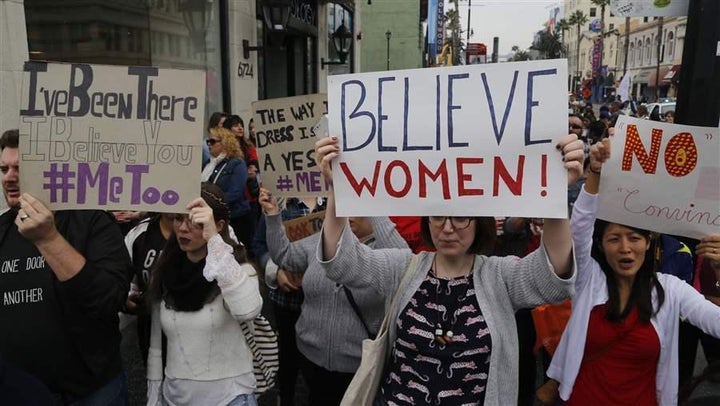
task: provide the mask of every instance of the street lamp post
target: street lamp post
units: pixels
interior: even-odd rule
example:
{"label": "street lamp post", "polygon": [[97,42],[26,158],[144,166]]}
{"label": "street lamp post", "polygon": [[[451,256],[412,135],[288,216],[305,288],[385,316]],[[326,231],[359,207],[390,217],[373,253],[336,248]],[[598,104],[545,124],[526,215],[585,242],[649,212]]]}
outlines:
{"label": "street lamp post", "polygon": [[386,66],[387,64],[386,70],[390,70],[390,42],[392,34],[390,30],[387,30],[385,34],[387,42],[387,46],[386,48],[387,52],[386,55]]}
{"label": "street lamp post", "polygon": [[469,64],[470,58],[467,51],[469,47],[470,42],[471,24],[471,14],[472,0],[468,0],[468,13],[467,22],[466,43],[466,64]]}
{"label": "street lamp post", "polygon": [[662,35],[663,31],[664,17],[659,17],[658,22],[658,30],[656,38],[657,38],[656,59],[655,82],[655,101],[658,102],[660,97],[660,80],[659,76],[660,64],[663,59],[664,54],[663,50]]}

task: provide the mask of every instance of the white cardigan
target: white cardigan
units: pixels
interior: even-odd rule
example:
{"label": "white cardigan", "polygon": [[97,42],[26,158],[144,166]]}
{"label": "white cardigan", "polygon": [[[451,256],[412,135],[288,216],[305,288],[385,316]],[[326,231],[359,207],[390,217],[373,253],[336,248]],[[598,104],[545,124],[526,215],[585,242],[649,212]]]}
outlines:
{"label": "white cardigan", "polygon": [[[560,382],[559,394],[563,400],[569,399],[580,368],[586,342],[586,334],[591,310],[596,306],[607,302],[608,295],[605,275],[598,264],[591,256],[592,238],[598,202],[598,195],[587,194],[584,187],[575,203],[571,221],[571,226],[578,269],[576,283],[576,295],[573,300],[572,314],[547,373],[548,376]],[[665,301],[659,312],[650,320],[660,340],[660,355],[657,366],[656,383],[658,405],[677,405],[678,387],[678,345],[679,323],[681,317],[710,335],[720,338],[720,308],[707,300],[688,284],[672,275],[658,274],[658,279],[665,291]],[[657,297],[653,289],[653,306],[657,309]]]}
{"label": "white cardigan", "polygon": [[[221,293],[212,301],[196,312],[177,312],[166,307],[163,301],[153,305],[151,335],[147,369],[148,387],[148,404],[154,404],[160,397],[160,383],[164,378],[200,381],[212,381],[234,377],[253,372],[252,355],[242,333],[239,322],[252,320],[260,313],[262,305],[256,272],[250,264],[237,264],[232,252],[232,247],[224,243],[217,234],[208,241],[208,253],[203,273],[207,280],[217,280]],[[167,363],[164,374],[162,368],[161,326],[167,337]]]}

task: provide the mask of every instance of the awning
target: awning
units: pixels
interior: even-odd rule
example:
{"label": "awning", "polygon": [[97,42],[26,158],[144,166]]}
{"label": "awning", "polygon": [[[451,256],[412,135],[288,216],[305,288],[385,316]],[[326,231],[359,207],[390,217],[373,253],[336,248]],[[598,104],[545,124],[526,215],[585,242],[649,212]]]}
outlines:
{"label": "awning", "polygon": [[660,84],[662,87],[663,83],[662,78],[667,74],[671,67],[667,66],[660,66],[659,69],[657,76],[656,73],[656,68],[651,69],[651,74],[649,78],[648,79],[647,83],[649,87],[653,87],[657,86],[657,78],[660,78]]}
{"label": "awning", "polygon": [[662,82],[665,83],[670,83],[674,80],[673,79],[679,76],[681,65],[673,65],[671,69],[667,72],[663,78]]}
{"label": "awning", "polygon": [[632,82],[635,83],[642,83],[647,84],[648,82],[649,77],[654,73],[654,69],[643,69],[638,72],[638,73],[634,75]]}

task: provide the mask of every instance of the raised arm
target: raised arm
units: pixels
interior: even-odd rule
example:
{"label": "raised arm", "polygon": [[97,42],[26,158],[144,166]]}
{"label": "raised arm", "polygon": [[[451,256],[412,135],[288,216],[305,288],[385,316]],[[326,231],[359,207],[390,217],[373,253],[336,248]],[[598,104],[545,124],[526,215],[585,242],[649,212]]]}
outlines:
{"label": "raised arm", "polygon": [[235,259],[233,247],[225,242],[218,233],[212,210],[201,197],[188,204],[190,222],[203,225],[203,237],[207,242],[207,250],[206,263],[202,273],[207,281],[217,281],[219,287],[224,300],[233,317],[240,321],[250,320],[254,318],[260,313],[262,306],[262,299],[259,291],[257,275],[250,264],[239,264]]}
{"label": "raised arm", "polygon": [[281,268],[293,272],[304,272],[308,267],[310,259],[314,254],[314,249],[316,242],[312,236],[291,243],[288,238],[282,220],[276,198],[272,194],[267,188],[261,188],[258,200],[264,213],[266,228],[266,240],[271,259]]}
{"label": "raised arm", "polygon": [[335,256],[337,250],[337,246],[343,231],[347,224],[347,219],[337,217],[336,212],[334,195],[331,163],[339,154],[339,143],[337,137],[333,136],[319,139],[315,145],[316,161],[322,172],[326,182],[331,186],[331,192],[328,197],[322,231],[322,259],[326,260]]}
{"label": "raised arm", "polygon": [[369,220],[371,223],[373,229],[373,233],[376,239],[374,247],[375,249],[388,248],[393,248],[408,249],[410,248],[407,242],[400,234],[397,230],[394,223],[387,217],[370,217]]}
{"label": "raised arm", "polygon": [[126,302],[131,271],[129,257],[123,243],[122,235],[110,215],[99,211],[84,212],[73,211],[53,213],[41,202],[25,192],[20,199],[22,213],[16,217],[15,223],[18,227],[19,232],[36,246],[61,284],[63,290],[88,316],[98,318],[114,318]]}
{"label": "raised arm", "polygon": [[580,271],[576,281],[578,286],[583,284],[588,275],[586,271],[592,268],[588,265],[593,261],[591,254],[593,241],[592,239],[597,210],[600,176],[602,165],[609,157],[609,139],[604,140],[592,146],[590,152],[590,161],[587,179],[574,206],[570,222],[577,264]]}
{"label": "raised arm", "polygon": [[[545,247],[549,261],[552,266],[555,273],[560,277],[565,278],[571,276],[574,263],[572,251],[572,241],[568,219],[545,219],[543,230],[543,243]],[[578,140],[576,134],[570,134],[565,136],[558,142],[557,147],[563,158],[568,176],[568,184],[575,183],[582,173],[584,152],[583,154],[583,142]]]}

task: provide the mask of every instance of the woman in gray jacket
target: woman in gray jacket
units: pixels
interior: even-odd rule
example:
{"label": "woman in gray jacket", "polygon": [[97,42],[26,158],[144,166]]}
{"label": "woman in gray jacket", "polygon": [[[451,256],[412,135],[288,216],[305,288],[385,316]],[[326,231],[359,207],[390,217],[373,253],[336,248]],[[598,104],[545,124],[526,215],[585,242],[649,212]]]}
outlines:
{"label": "woman in gray jacket", "polygon": [[[304,296],[300,316],[295,326],[298,349],[302,355],[301,370],[308,385],[310,405],[338,405],[360,363],[362,340],[376,335],[384,315],[384,298],[378,295],[374,289],[362,286],[348,287],[328,279],[317,259],[317,248],[320,237],[319,233],[291,243],[285,232],[277,203],[267,189],[261,189],[259,200],[266,217],[267,243],[270,256],[279,267],[288,271],[304,273],[302,284]],[[394,224],[386,217],[371,218],[350,218],[351,237],[369,249],[390,248],[409,250],[408,245],[394,228]]]}
{"label": "woman in gray jacket", "polygon": [[[374,289],[389,305],[409,264],[417,264],[398,293],[396,308],[387,309],[392,317],[388,333],[390,357],[384,366],[378,397],[390,405],[425,404],[464,404],[509,405],[518,402],[518,343],[514,315],[516,310],[550,302],[560,302],[571,295],[574,276],[574,260],[568,220],[562,219],[546,219],[541,247],[524,258],[485,256],[494,246],[494,221],[488,218],[431,216],[422,218],[422,232],[428,243],[436,247],[437,253],[420,253],[417,262],[411,262],[413,254],[406,250],[371,250],[355,241],[347,231],[346,220],[336,216],[334,197],[330,195],[318,253],[329,278],[353,288]],[[583,144],[572,134],[562,138],[558,144],[558,156],[562,152],[568,173],[568,183],[574,183],[582,170]],[[336,136],[316,141],[316,159],[326,180],[332,182],[331,162],[340,152]]]}

